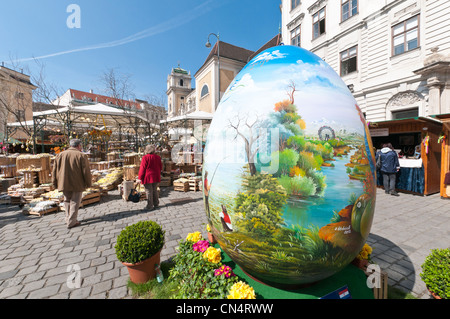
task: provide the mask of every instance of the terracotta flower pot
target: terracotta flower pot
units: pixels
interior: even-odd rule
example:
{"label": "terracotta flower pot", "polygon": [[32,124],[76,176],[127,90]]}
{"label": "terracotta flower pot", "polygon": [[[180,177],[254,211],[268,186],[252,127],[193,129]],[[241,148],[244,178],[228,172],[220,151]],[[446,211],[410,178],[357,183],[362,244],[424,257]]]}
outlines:
{"label": "terracotta flower pot", "polygon": [[352,261],[352,264],[361,269],[365,270],[367,267],[369,263],[368,260],[364,259],[360,259],[356,258]]}
{"label": "terracotta flower pot", "polygon": [[133,283],[138,284],[146,283],[148,281],[156,277],[155,268],[155,264],[160,264],[160,258],[161,250],[152,256],[139,263],[133,264],[122,262],[122,264],[126,266],[130,275],[130,279]]}
{"label": "terracotta flower pot", "polygon": [[443,299],[441,297],[433,292],[427,288],[429,292],[432,296],[434,299]]}

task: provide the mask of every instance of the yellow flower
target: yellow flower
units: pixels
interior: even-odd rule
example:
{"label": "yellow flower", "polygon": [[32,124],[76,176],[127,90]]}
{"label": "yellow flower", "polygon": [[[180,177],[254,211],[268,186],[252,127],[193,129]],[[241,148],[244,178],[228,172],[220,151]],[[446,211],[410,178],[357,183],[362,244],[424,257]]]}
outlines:
{"label": "yellow flower", "polygon": [[221,260],[221,251],[219,248],[215,248],[211,246],[207,248],[207,249],[203,254],[203,258],[213,263],[219,263]]}
{"label": "yellow flower", "polygon": [[207,231],[207,232],[211,232],[211,230],[209,225],[208,223],[206,227]]}
{"label": "yellow flower", "polygon": [[366,243],[361,250],[358,256],[356,257],[359,259],[369,259],[370,256],[372,252],[372,248]]}
{"label": "yellow flower", "polygon": [[368,258],[368,254],[367,251],[363,251],[365,250],[361,251],[359,255],[360,259],[366,259]]}
{"label": "yellow flower", "polygon": [[195,243],[203,238],[202,237],[202,236],[200,232],[196,232],[192,233],[189,233],[186,238],[187,241],[190,241]]}
{"label": "yellow flower", "polygon": [[229,294],[227,298],[230,299],[256,299],[254,289],[247,284],[241,281],[239,281],[234,284],[230,289]]}
{"label": "yellow flower", "polygon": [[363,248],[369,255],[372,254],[372,248],[366,243]]}

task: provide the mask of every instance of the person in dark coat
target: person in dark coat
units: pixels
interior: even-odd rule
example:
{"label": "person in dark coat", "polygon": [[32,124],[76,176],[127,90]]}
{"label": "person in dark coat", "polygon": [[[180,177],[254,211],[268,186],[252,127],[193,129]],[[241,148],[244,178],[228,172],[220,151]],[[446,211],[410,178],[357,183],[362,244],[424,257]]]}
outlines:
{"label": "person in dark coat", "polygon": [[159,206],[159,198],[157,188],[158,184],[161,181],[162,163],[161,157],[155,153],[155,147],[152,145],[147,145],[144,152],[144,155],[141,161],[138,177],[141,182],[144,186],[146,191],[147,200],[147,204],[146,209],[151,210]]}
{"label": "person in dark coat", "polygon": [[390,194],[396,196],[400,195],[395,191],[396,177],[396,173],[400,170],[400,166],[397,153],[395,151],[391,143],[385,143],[382,148],[376,155],[377,160],[379,156],[381,160],[381,166],[380,170],[383,178],[383,184],[386,194]]}
{"label": "person in dark coat", "polygon": [[86,155],[81,152],[82,144],[79,139],[72,139],[70,142],[70,148],[58,154],[55,159],[52,174],[52,182],[55,188],[64,193],[64,203],[66,222],[68,228],[78,227],[81,223],[77,220],[78,214],[78,210],[82,200],[82,194],[84,190],[92,186],[92,178],[89,161]]}

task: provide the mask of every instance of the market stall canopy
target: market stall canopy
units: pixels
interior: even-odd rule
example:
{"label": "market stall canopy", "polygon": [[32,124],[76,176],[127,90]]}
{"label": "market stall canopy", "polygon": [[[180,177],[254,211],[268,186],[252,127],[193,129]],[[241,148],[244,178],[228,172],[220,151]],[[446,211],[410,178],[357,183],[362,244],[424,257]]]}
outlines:
{"label": "market stall canopy", "polygon": [[160,121],[161,124],[179,121],[192,120],[212,120],[213,116],[213,114],[208,112],[201,111],[198,111],[190,113],[183,115],[177,116],[169,119]]}
{"label": "market stall canopy", "polygon": [[[67,114],[73,114],[72,121],[86,123],[97,126],[115,126],[119,125],[126,126],[132,126],[139,122],[143,123],[148,123],[147,119],[144,116],[133,110],[127,110],[113,107],[100,103],[99,104],[71,107],[64,107],[52,110],[48,110],[39,112],[33,112],[33,118],[45,118],[49,120],[61,122],[61,118],[67,117]],[[159,127],[157,124],[149,123],[152,127]]]}

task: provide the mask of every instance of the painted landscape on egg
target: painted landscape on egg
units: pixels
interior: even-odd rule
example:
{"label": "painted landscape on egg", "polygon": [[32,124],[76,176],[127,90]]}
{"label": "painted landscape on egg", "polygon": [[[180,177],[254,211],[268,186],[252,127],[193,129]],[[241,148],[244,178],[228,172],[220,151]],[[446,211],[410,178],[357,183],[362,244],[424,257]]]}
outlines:
{"label": "painted landscape on egg", "polygon": [[205,209],[213,233],[224,250],[243,270],[267,283],[286,284],[305,284],[323,279],[346,267],[358,254],[369,234],[374,212],[376,187],[373,149],[363,114],[345,85],[331,67],[314,55],[305,50],[289,46],[283,46],[266,50],[251,61],[237,76],[224,95],[210,127],[204,157],[203,173]]}

